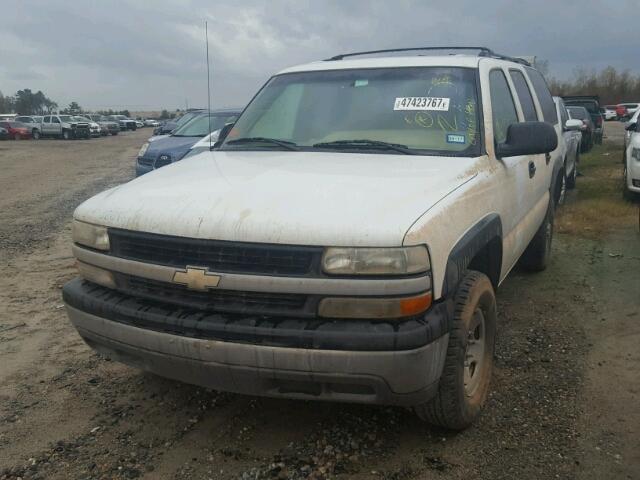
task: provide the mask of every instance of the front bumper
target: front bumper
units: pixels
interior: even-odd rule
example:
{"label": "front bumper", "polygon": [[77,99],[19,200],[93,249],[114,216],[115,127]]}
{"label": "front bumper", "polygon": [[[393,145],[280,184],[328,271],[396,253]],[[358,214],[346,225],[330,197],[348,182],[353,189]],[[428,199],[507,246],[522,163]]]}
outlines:
{"label": "front bumper", "polygon": [[448,343],[447,324],[448,305],[433,308],[424,320],[399,333],[388,324],[342,320],[327,322],[314,329],[281,318],[281,327],[272,319],[246,318],[235,321],[220,315],[146,303],[80,280],[75,280],[65,285],[63,292],[69,318],[87,344],[97,351],[121,362],[170,378],[215,389],[255,395],[410,406],[422,403],[434,395],[443,367]]}

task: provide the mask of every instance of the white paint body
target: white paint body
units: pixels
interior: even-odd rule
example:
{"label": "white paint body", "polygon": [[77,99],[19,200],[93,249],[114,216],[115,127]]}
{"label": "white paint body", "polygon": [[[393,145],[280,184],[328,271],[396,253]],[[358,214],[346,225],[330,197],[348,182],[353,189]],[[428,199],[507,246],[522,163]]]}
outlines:
{"label": "white paint body", "polygon": [[640,132],[631,132],[631,133],[625,153],[625,163],[627,171],[626,180],[626,187],[630,192],[640,193],[640,187],[633,186],[633,180],[640,181],[640,157],[634,158],[632,154],[634,149],[640,152]]}
{"label": "white paint body", "polygon": [[[441,296],[445,267],[451,250],[464,234],[486,216],[496,213],[502,221],[503,255],[500,281],[505,277],[528,245],[544,219],[550,198],[549,190],[554,163],[564,155],[561,146],[551,153],[552,161],[547,162],[544,155],[531,155],[497,159],[495,153],[488,73],[493,69],[503,69],[515,100],[519,121],[524,119],[508,70],[524,70],[521,65],[497,59],[452,55],[376,58],[315,63],[289,69],[284,72],[324,70],[340,68],[392,68],[408,66],[460,66],[479,69],[486,154],[473,158],[333,152],[253,151],[207,151],[153,172],[91,198],[76,209],[75,218],[90,223],[139,231],[197,238],[303,245],[340,246],[396,246],[426,244],[430,251],[435,299]],[[542,118],[540,105],[530,84],[538,116]],[[536,175],[530,179],[529,162],[536,165]]]}

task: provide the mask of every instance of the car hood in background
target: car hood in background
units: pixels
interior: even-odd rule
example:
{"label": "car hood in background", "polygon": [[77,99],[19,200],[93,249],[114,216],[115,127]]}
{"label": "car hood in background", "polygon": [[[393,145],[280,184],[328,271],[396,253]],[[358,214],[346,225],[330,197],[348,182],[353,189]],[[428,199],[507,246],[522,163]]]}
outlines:
{"label": "car hood in background", "polygon": [[321,152],[233,152],[215,151],[203,153],[155,171],[93,197],[76,209],[75,218],[91,223],[138,231],[198,238],[288,244],[366,246],[401,246],[405,234],[415,220],[447,194],[475,176],[479,159],[467,158]]}
{"label": "car hood in background", "polygon": [[144,155],[145,158],[158,158],[158,156],[165,154],[171,156],[172,161],[181,159],[197,141],[201,140],[201,137],[185,137],[167,136],[163,138],[159,138],[154,141],[150,142],[147,150]]}

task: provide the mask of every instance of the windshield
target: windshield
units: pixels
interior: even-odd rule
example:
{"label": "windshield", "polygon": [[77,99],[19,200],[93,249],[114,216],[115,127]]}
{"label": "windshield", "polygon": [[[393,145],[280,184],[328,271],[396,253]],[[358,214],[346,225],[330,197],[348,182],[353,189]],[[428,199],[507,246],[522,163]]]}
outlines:
{"label": "windshield", "polygon": [[[198,116],[182,126],[177,128],[171,136],[186,137],[203,137],[213,131],[220,129],[227,123],[231,123],[235,121],[238,115],[234,113],[228,113],[224,114],[216,114],[206,115],[206,114]],[[209,121],[209,116],[211,120]]]}
{"label": "windshield", "polygon": [[178,119],[176,120],[169,120],[169,122],[175,122],[176,126],[176,128],[184,125],[191,120],[196,116],[202,113],[203,112],[188,112]]}
{"label": "windshield", "polygon": [[62,121],[67,122],[71,120],[71,116],[69,115],[60,115],[59,118]]}
{"label": "windshield", "polygon": [[[406,147],[414,153],[458,155],[476,155],[479,151],[480,138],[478,131],[477,94],[474,69],[439,67],[409,67],[401,68],[322,71],[285,74],[272,78],[247,108],[225,140],[224,149],[261,149],[278,147],[274,144],[239,142],[241,138],[264,138],[292,142],[303,149],[331,148],[331,144],[348,149],[360,140],[359,149],[370,152],[385,143]],[[381,148],[381,153],[397,153],[393,150]]]}
{"label": "windshield", "polygon": [[74,121],[82,122],[86,122],[91,121],[87,118],[82,116],[73,116],[72,119]]}

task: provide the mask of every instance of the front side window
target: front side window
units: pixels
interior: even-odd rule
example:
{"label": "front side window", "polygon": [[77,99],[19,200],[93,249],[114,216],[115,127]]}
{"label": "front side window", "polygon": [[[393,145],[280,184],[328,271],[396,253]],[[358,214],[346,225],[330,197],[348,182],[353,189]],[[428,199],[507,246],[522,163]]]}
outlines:
{"label": "front side window", "polygon": [[[60,122],[59,118],[56,117],[52,117],[51,119],[51,123],[54,123],[59,124]],[[60,118],[64,118],[62,117],[61,117]]]}
{"label": "front side window", "polygon": [[523,74],[518,70],[510,70],[510,75],[523,111],[525,121],[536,121],[538,120],[532,96]]}
{"label": "front side window", "polygon": [[360,69],[306,72],[280,75],[272,78],[245,110],[225,140],[222,149],[254,149],[279,148],[275,143],[256,143],[255,139],[275,139],[303,150],[345,150],[396,154],[400,151],[411,154],[474,156],[480,151],[480,139],[475,69],[440,67],[405,67],[401,68]]}
{"label": "front side window", "polygon": [[502,70],[492,70],[489,75],[490,83],[491,104],[492,106],[494,136],[496,143],[504,143],[506,140],[508,127],[512,124],[518,121],[515,105],[505,76]]}

